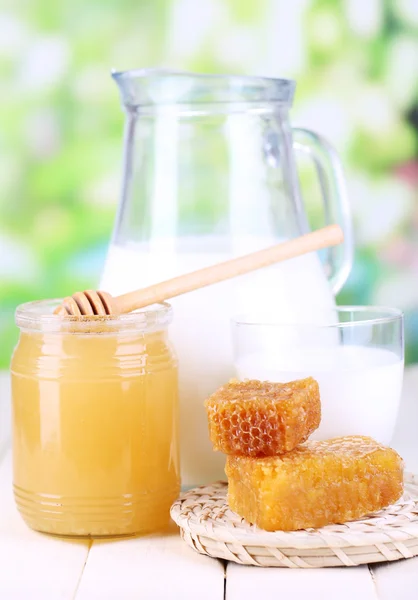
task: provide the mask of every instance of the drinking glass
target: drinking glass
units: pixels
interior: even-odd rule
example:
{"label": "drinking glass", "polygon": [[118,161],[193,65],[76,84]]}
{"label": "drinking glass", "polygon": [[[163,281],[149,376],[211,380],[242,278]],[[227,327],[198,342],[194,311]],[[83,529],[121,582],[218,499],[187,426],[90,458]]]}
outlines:
{"label": "drinking glass", "polygon": [[319,382],[322,414],[320,428],[312,435],[312,439],[325,439],[346,435],[368,435],[385,444],[389,444],[392,438],[398,411],[402,388],[404,364],[404,338],[403,315],[399,309],[373,306],[341,306],[318,312],[316,322],[282,323],[279,314],[249,314],[237,316],[232,320],[235,372],[239,379],[254,379],[285,382],[312,376]]}

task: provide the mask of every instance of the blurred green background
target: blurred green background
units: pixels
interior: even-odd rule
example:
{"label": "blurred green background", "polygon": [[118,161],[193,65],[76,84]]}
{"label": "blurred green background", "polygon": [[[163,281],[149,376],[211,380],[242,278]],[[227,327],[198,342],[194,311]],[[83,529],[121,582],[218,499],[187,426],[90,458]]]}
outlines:
{"label": "blurred green background", "polygon": [[357,248],[354,269],[338,300],[345,303],[369,303],[401,306],[407,313],[407,361],[418,361],[418,2],[414,0],[150,0],[78,0],[55,2],[48,0],[2,0],[0,16],[0,153],[0,367],[7,366],[17,333],[13,321],[13,310],[19,302],[44,297],[55,297],[97,283],[110,236],[119,195],[123,120],[117,89],[110,77],[110,70],[151,66],[161,66],[205,72],[229,72],[294,78],[299,80],[291,122],[317,130],[331,141],[344,159],[355,220]]}

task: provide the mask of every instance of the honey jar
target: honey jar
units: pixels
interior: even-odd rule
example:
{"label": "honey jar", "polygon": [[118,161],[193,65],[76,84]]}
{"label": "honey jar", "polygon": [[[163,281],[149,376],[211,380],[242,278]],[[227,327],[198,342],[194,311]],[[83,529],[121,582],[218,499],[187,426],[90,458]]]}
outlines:
{"label": "honey jar", "polygon": [[166,304],[118,317],[61,317],[52,314],[59,301],[28,302],[17,309],[16,322],[20,329],[20,337],[12,359],[13,487],[17,507],[25,522],[33,529],[53,534],[76,536],[120,536],[153,531],[164,527],[169,522],[169,508],[178,495],[180,487],[179,468],[177,362],[166,332],[173,313]]}

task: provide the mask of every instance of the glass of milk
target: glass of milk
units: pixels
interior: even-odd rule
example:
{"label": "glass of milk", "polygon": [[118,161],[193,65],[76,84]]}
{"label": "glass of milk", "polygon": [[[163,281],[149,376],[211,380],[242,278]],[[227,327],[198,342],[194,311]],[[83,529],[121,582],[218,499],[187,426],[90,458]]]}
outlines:
{"label": "glass of milk", "polygon": [[330,308],[317,312],[314,322],[308,318],[297,323],[281,322],[280,314],[268,313],[246,314],[235,317],[232,321],[235,371],[238,379],[254,379],[284,382],[311,376],[319,382],[322,408],[322,416],[320,428],[312,435],[312,439],[326,439],[337,436],[350,435],[367,435],[386,445],[391,443],[401,395],[404,365],[404,340],[403,315],[400,310],[385,307],[343,306]]}

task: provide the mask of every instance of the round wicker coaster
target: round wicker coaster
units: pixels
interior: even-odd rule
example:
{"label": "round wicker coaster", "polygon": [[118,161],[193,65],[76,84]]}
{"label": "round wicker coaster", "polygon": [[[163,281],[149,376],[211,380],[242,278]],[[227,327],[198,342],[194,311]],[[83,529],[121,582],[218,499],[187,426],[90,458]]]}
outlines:
{"label": "round wicker coaster", "polygon": [[418,555],[418,475],[405,475],[405,494],[397,503],[386,509],[359,520],[340,525],[332,525],[317,529],[311,529],[292,532],[267,532],[251,525],[230,510],[226,501],[227,483],[219,482],[190,490],[181,496],[172,506],[170,514],[179,527],[182,538],[194,549],[202,554],[247,565],[301,568],[317,567],[350,566],[408,558]]}

